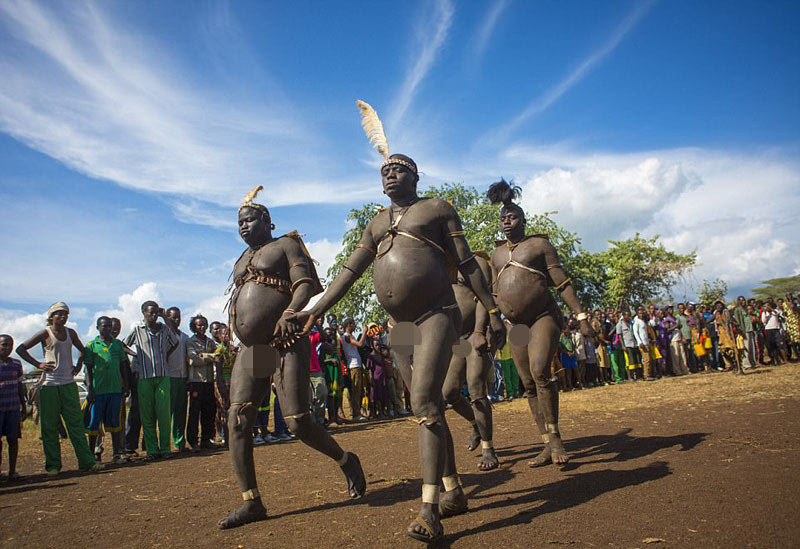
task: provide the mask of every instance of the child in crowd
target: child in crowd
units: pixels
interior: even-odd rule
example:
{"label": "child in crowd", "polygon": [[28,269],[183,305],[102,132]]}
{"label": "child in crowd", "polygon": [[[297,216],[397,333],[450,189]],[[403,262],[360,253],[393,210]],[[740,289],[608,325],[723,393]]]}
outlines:
{"label": "child in crowd", "polygon": [[564,391],[570,391],[576,388],[577,382],[576,376],[577,370],[577,362],[575,358],[574,347],[574,343],[570,331],[569,326],[565,325],[562,330],[562,334],[559,340],[559,351],[562,367],[564,371]]}
{"label": "child in crowd", "polygon": [[2,463],[2,437],[5,436],[8,449],[8,475],[0,475],[0,479],[12,481],[20,479],[20,475],[16,471],[16,465],[21,434],[21,424],[26,416],[26,404],[22,365],[20,361],[9,356],[13,348],[13,338],[9,335],[3,333],[0,337],[0,467]]}

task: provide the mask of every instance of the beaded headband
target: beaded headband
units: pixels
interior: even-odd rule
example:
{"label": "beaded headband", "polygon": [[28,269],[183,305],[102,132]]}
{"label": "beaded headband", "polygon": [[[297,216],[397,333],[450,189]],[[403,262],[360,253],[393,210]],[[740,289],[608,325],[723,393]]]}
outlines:
{"label": "beaded headband", "polygon": [[403,166],[407,168],[416,175],[417,173],[417,167],[410,163],[402,159],[394,157],[390,157],[383,162],[381,166],[381,169],[386,166],[392,164],[398,164]]}

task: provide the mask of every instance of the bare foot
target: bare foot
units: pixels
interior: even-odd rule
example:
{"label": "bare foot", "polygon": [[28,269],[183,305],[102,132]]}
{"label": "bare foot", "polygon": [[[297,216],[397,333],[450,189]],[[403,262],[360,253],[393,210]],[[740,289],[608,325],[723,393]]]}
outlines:
{"label": "bare foot", "polygon": [[557,465],[561,465],[565,464],[569,461],[569,457],[564,447],[559,434],[553,434],[550,434],[551,444],[551,458],[553,463]]}
{"label": "bare foot", "polygon": [[266,509],[261,502],[260,498],[245,501],[242,507],[232,512],[226,517],[220,520],[218,523],[219,528],[224,529],[234,528],[252,522],[260,521],[267,518],[267,513]]}
{"label": "bare foot", "polygon": [[495,469],[499,466],[499,461],[493,448],[482,448],[482,457],[478,464],[478,469],[481,471],[487,471]]}
{"label": "bare foot", "polygon": [[551,447],[549,443],[546,443],[542,451],[532,460],[528,464],[529,467],[538,467],[546,465],[552,463],[551,451]]}
{"label": "bare foot", "polygon": [[439,510],[441,517],[443,518],[462,514],[468,511],[468,502],[462,488],[460,486],[452,490],[440,493]]}
{"label": "bare foot", "polygon": [[440,539],[444,534],[444,530],[439,517],[438,508],[431,504],[423,503],[418,516],[407,528],[407,535],[419,541],[430,543]]}
{"label": "bare foot", "polygon": [[476,424],[474,425],[469,437],[467,446],[469,451],[473,451],[479,446],[481,441],[481,437]]}

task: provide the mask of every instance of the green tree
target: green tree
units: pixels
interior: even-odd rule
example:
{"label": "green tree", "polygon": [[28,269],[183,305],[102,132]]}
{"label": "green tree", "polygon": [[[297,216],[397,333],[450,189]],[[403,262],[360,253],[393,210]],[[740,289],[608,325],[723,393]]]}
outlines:
{"label": "green tree", "polygon": [[660,296],[669,296],[670,290],[682,276],[692,268],[696,261],[696,251],[683,255],[666,249],[659,241],[659,234],[650,239],[643,238],[637,233],[633,238],[617,241],[609,241],[611,248],[596,255],[599,262],[603,265],[607,279],[605,291],[605,302],[611,306],[618,307],[623,304],[631,305],[649,302]]}
{"label": "green tree", "polygon": [[800,274],[792,276],[772,279],[761,282],[763,287],[751,290],[755,297],[762,299],[771,298],[775,299],[784,298],[786,293],[793,293],[800,292]]}
{"label": "green tree", "polygon": [[727,283],[719,278],[716,278],[712,280],[703,280],[698,297],[700,302],[707,307],[711,307],[713,303],[719,300],[724,300],[728,290],[728,286]]}
{"label": "green tree", "polygon": [[[584,306],[598,306],[603,296],[606,280],[604,271],[596,256],[582,248],[580,238],[557,224],[551,217],[553,213],[533,214],[526,212],[526,234],[547,234],[558,252],[566,272],[571,276],[580,300]],[[440,198],[451,202],[461,218],[470,249],[490,252],[495,249],[495,241],[505,238],[499,226],[499,212],[497,206],[491,205],[476,188],[454,183],[447,183],[440,186],[428,189],[422,196]],[[331,311],[340,316],[351,316],[361,321],[379,321],[387,317],[374,294],[371,266],[346,295]],[[341,251],[327,274],[328,280],[332,280],[340,273],[347,258],[355,249],[363,231],[382,206],[370,202],[359,209],[352,209],[347,219],[355,224],[344,234]]]}

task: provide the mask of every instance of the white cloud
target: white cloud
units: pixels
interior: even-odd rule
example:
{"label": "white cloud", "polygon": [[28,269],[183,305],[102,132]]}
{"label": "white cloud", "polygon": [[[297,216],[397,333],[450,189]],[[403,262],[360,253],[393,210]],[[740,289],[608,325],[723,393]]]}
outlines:
{"label": "white cloud", "polygon": [[512,0],[495,0],[489,7],[485,16],[481,19],[482,23],[477,32],[473,42],[472,57],[472,62],[476,63],[480,62],[487,47],[489,41],[502,13],[510,4]]}
{"label": "white cloud", "polygon": [[691,277],[697,281],[719,277],[728,282],[732,292],[745,292],[766,279],[800,272],[800,256],[792,252],[800,247],[800,223],[795,215],[800,205],[800,167],[794,150],[771,149],[736,151],[690,148],[618,153],[582,151],[561,144],[541,147],[515,145],[482,166],[504,166],[506,175],[511,171],[523,188],[522,204],[530,212],[558,211],[554,218],[568,230],[577,232],[589,249],[598,250],[605,248],[604,241],[628,237],[637,231],[646,236],[660,234],[665,245],[683,254],[697,249],[699,263]]}
{"label": "white cloud", "polygon": [[[408,110],[419,86],[432,67],[447,38],[448,33],[452,23],[454,9],[450,0],[436,0],[435,5],[435,13],[431,16],[426,13],[422,19],[423,24],[419,25],[416,39],[419,45],[419,51],[413,51],[410,57],[414,62],[407,72],[390,110],[388,127],[393,128],[395,132],[399,132],[400,123]],[[429,19],[431,24],[426,24]]]}
{"label": "white cloud", "polygon": [[155,282],[146,282],[135,288],[131,293],[126,293],[120,296],[117,301],[117,307],[99,311],[95,313],[86,333],[86,339],[92,339],[97,335],[96,324],[96,319],[102,316],[116,317],[120,319],[122,327],[120,337],[124,338],[132,329],[134,325],[142,320],[141,306],[145,301],[150,300],[156,301],[159,305],[164,306],[161,300],[161,295]]}
{"label": "white cloud", "polygon": [[[271,205],[290,204],[310,200],[336,202],[357,189],[350,180],[335,180],[322,167],[335,151],[315,130],[313,120],[305,120],[278,91],[258,81],[251,70],[246,73],[253,81],[235,82],[208,71],[199,74],[181,65],[167,46],[113,18],[108,4],[75,4],[57,5],[11,0],[0,4],[0,119],[0,128],[19,140],[85,174],[147,192],[192,197],[193,203],[173,202],[181,219],[222,227],[228,224],[198,207],[197,200],[234,207],[245,192],[257,184],[265,184]],[[242,59],[244,44],[221,42],[220,49],[231,46]],[[240,87],[253,87],[243,94]]]}
{"label": "white cloud", "polygon": [[530,102],[527,107],[507,123],[489,132],[479,143],[485,143],[508,137],[516,128],[528,119],[546,110],[583,79],[603,60],[614,51],[626,36],[651,9],[656,2],[652,0],[635,3],[631,11],[614,30],[606,42],[580,62],[566,77],[548,89],[541,95]]}

